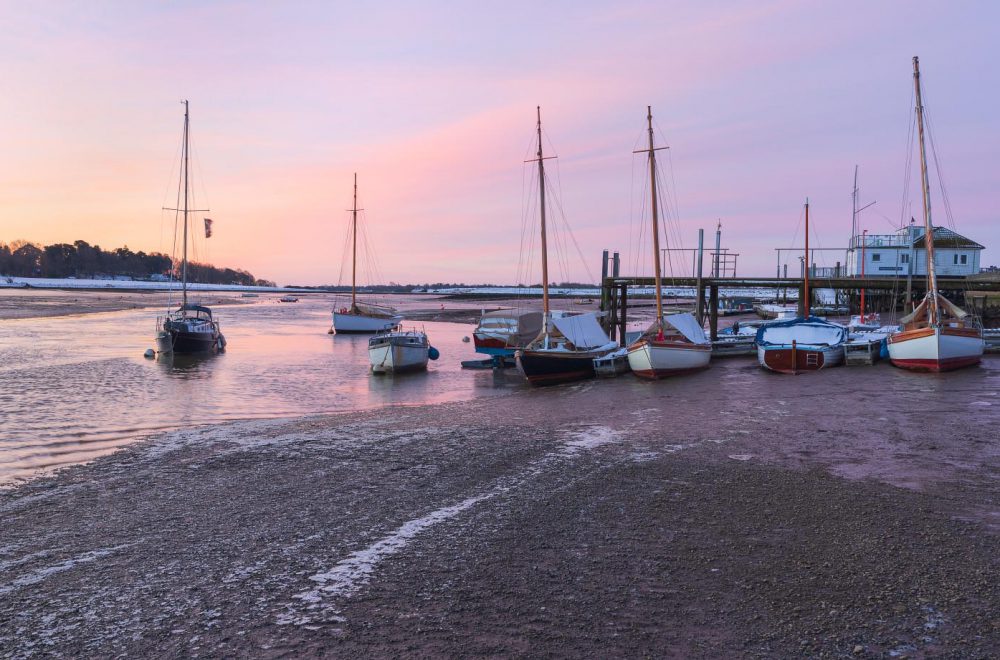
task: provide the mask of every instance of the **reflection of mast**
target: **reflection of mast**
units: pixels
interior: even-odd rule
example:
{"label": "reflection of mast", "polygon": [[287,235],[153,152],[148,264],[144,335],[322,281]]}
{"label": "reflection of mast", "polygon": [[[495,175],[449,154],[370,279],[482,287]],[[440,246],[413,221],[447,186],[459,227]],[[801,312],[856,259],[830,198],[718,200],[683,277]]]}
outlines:
{"label": "reflection of mast", "polygon": [[925,148],[923,114],[918,57],[913,56],[914,81],[916,100],[916,110],[920,149],[921,175],[925,230],[925,243],[927,259],[927,286],[931,304],[929,308],[929,321],[932,325],[938,321],[939,315],[937,296],[937,285],[934,256],[933,230],[932,226],[930,193]]}

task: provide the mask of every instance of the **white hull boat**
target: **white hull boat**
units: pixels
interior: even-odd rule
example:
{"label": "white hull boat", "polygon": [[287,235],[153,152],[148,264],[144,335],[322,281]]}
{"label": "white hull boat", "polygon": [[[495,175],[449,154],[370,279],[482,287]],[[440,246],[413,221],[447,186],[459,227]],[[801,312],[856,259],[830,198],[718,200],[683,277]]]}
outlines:
{"label": "white hull boat", "polygon": [[379,334],[369,340],[369,356],[372,373],[381,374],[389,374],[425,370],[429,359],[430,347],[427,336],[424,332],[410,330],[408,331],[394,331]]}
{"label": "white hull boat", "polygon": [[918,371],[942,372],[978,364],[981,360],[985,345],[979,330],[974,328],[947,327],[927,327],[908,330],[890,335],[888,339],[888,350],[890,359],[895,366]]}
{"label": "white hull boat", "polygon": [[938,293],[935,254],[935,229],[932,223],[930,189],[924,143],[923,107],[922,102],[918,59],[914,57],[913,62],[916,109],[920,147],[921,181],[924,200],[924,244],[927,262],[927,292],[923,300],[911,313],[900,320],[900,331],[889,335],[887,345],[891,362],[896,366],[917,371],[941,372],[975,365],[980,362],[985,346],[981,327],[963,310]]}
{"label": "white hull boat", "polygon": [[698,371],[708,367],[711,359],[712,345],[692,315],[684,313],[665,316],[662,324],[656,324],[628,348],[628,359],[630,368],[637,376],[654,379]]}
{"label": "white hull boat", "polygon": [[333,325],[335,332],[339,334],[362,333],[368,334],[387,331],[398,327],[404,317],[397,315],[387,316],[371,316],[360,312],[352,313],[348,310],[333,312]]}

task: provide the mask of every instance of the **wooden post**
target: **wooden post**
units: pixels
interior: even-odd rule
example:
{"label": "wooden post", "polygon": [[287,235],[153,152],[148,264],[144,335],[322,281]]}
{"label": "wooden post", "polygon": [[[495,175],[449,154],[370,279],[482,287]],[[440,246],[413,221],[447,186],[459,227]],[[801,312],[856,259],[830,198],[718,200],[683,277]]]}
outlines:
{"label": "wooden post", "polygon": [[805,313],[806,305],[805,296],[806,298],[806,289],[804,282],[799,285],[798,305],[797,314],[800,317],[804,317]]}
{"label": "wooden post", "polygon": [[718,339],[718,285],[712,284],[709,289],[710,293],[709,303],[710,335],[711,340],[714,341]]}
{"label": "wooden post", "polygon": [[620,300],[619,329],[619,343],[622,347],[626,346],[627,301],[627,284],[622,283],[619,296]]}
{"label": "wooden post", "polygon": [[701,227],[698,232],[698,241],[696,275],[697,280],[696,285],[697,294],[696,311],[696,317],[699,324],[703,324],[704,320],[704,290],[702,282],[704,233]]}
{"label": "wooden post", "polygon": [[606,319],[606,329],[611,340],[616,340],[616,331],[618,312],[618,303],[615,289],[611,280],[607,280],[606,285],[607,295],[609,299],[609,313]]}

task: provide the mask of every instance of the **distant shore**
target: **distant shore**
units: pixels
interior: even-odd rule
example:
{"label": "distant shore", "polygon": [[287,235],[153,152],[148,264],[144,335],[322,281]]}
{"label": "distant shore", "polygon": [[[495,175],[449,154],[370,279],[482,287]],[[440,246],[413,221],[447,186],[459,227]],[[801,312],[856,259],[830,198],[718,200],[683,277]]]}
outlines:
{"label": "distant shore", "polygon": [[736,363],[682,379],[649,384],[630,377],[464,402],[295,419],[246,422],[177,432],[0,493],[4,530],[0,549],[0,646],[14,659],[39,654],[161,656],[466,656],[679,657],[989,657],[1000,647],[996,603],[1000,601],[1000,490],[994,477],[1000,458],[996,437],[998,364],[989,360],[979,368],[942,376],[917,376],[889,368],[843,369],[797,377],[746,375]]}
{"label": "distant shore", "polygon": [[[56,317],[158,307],[166,309],[169,300],[179,301],[179,293],[153,292],[135,292],[112,290],[103,291],[73,290],[0,289],[0,320]],[[255,300],[241,298],[239,294],[216,292],[197,292],[196,298],[214,305],[244,304]]]}

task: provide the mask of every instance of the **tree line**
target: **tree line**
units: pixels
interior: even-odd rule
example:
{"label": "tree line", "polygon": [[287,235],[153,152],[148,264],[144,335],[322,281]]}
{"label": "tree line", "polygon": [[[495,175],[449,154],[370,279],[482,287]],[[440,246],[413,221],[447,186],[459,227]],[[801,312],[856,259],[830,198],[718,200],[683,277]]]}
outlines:
{"label": "tree line", "polygon": [[[7,276],[27,277],[96,279],[125,276],[134,279],[147,279],[170,276],[174,261],[167,255],[155,252],[147,253],[142,251],[134,252],[126,246],[112,250],[104,250],[98,245],[91,245],[80,239],[71,244],[63,243],[42,246],[26,241],[19,240],[8,244],[0,243],[0,274]],[[242,269],[220,268],[206,264],[188,262],[188,281],[210,284],[228,284],[274,286],[272,282],[257,279],[250,273]],[[179,278],[179,262],[174,277]]]}

